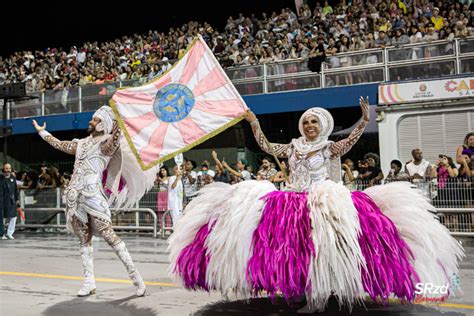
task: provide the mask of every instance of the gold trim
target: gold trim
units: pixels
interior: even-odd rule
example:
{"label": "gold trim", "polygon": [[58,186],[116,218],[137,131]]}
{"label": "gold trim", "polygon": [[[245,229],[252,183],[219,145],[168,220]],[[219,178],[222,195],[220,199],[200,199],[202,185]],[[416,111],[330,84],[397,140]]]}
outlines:
{"label": "gold trim", "polygon": [[155,166],[160,163],[169,159],[179,154],[187,151],[211,138],[215,136],[244,119],[244,114],[238,117],[233,119],[227,123],[221,126],[217,129],[206,135],[197,140],[183,148],[167,155],[156,160],[147,165],[146,166],[140,157],[126,128],[122,118],[119,113],[114,101],[111,99],[109,103],[114,113],[118,119],[118,123],[123,132],[131,150],[138,162],[143,171],[145,171]]}
{"label": "gold trim", "polygon": [[[181,149],[156,160],[147,165],[146,166],[140,157],[126,128],[123,120],[116,106],[113,97],[108,101],[115,114],[119,125],[123,132],[129,146],[143,171],[145,171],[157,165],[162,162],[172,158],[178,154],[185,152],[213,137],[241,121],[244,117],[244,115],[237,117],[215,130]],[[160,79],[178,65],[181,60],[185,57],[191,48],[195,45],[197,41],[200,41],[200,37],[196,36],[187,48],[184,55],[169,69],[165,72],[152,80],[140,85],[139,87],[151,84]],[[232,86],[244,105],[245,103],[233,85]],[[116,90],[132,89],[137,87],[122,87]],[[226,78],[230,81],[224,71],[220,68]],[[218,61],[216,60],[217,64],[219,65]]]}

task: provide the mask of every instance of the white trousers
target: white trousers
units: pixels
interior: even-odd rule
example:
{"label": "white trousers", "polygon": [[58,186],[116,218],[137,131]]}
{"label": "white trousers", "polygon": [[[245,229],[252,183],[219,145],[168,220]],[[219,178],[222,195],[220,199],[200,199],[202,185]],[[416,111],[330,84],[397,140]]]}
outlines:
{"label": "white trousers", "polygon": [[6,233],[8,236],[12,236],[15,230],[17,217],[12,217],[14,218],[9,218],[5,219],[8,221],[9,220],[8,224],[8,228]]}

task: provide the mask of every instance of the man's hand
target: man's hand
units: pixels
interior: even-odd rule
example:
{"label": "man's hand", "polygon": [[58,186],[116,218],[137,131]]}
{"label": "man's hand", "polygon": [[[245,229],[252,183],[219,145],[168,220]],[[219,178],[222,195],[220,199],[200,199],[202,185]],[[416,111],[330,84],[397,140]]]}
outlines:
{"label": "man's hand", "polygon": [[214,149],[211,154],[213,158],[213,159],[217,160],[218,158],[217,153]]}
{"label": "man's hand", "polygon": [[223,160],[222,164],[224,168],[228,169],[229,168],[228,164],[224,161]]}
{"label": "man's hand", "polygon": [[40,132],[46,129],[46,122],[43,122],[45,123],[41,126],[37,124],[39,123],[35,122],[37,121],[33,119],[32,121],[33,125],[38,133],[39,132]]}

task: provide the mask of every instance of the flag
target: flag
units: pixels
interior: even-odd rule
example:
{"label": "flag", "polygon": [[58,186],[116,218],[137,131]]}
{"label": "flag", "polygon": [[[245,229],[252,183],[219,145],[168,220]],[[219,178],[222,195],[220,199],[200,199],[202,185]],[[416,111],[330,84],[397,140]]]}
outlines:
{"label": "flag", "polygon": [[141,168],[146,170],[180,153],[188,150],[223,131],[241,120],[247,108],[245,103],[219,64],[212,52],[200,35],[188,48],[186,54],[167,71],[159,77],[141,86],[122,89],[117,90],[110,103],[116,115],[117,119],[127,141]]}

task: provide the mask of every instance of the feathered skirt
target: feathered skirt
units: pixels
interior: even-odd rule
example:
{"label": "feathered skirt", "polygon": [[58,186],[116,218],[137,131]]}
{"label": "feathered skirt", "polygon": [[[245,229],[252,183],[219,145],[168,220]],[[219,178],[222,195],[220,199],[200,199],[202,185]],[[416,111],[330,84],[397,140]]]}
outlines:
{"label": "feathered skirt", "polygon": [[414,301],[418,283],[429,283],[440,286],[450,284],[452,277],[458,273],[458,261],[463,255],[463,249],[431,212],[435,209],[427,200],[407,183],[399,182],[370,188],[362,192],[351,192],[342,185],[329,181],[313,187],[307,192],[276,191],[273,185],[266,181],[245,181],[233,186],[219,183],[207,186],[185,209],[184,216],[177,221],[174,232],[169,240],[171,274],[188,289],[220,290],[224,295],[231,291],[240,297],[247,298],[265,294],[271,297],[282,295],[290,302],[305,295],[308,303],[318,309],[323,309],[331,295],[335,296],[341,305],[351,306],[361,301],[367,293],[375,301],[380,300],[385,304],[390,296],[395,296],[407,302]]}

